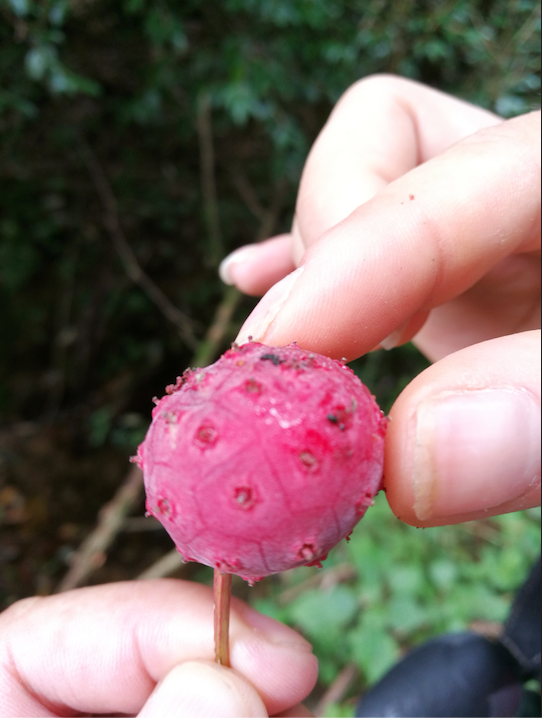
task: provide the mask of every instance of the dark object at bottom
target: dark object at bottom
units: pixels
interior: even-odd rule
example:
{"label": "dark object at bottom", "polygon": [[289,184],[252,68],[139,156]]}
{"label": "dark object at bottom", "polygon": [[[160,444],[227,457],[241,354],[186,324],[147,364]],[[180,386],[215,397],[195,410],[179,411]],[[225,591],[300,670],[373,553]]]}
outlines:
{"label": "dark object at bottom", "polygon": [[356,715],[377,717],[392,716],[396,717],[515,716],[520,702],[521,692],[513,659],[504,647],[474,633],[459,633],[436,638],[414,650],[396,666],[362,698]]}
{"label": "dark object at bottom", "polygon": [[540,695],[524,689],[523,681],[540,678],[540,558],[526,582],[518,593],[499,641],[492,642],[480,635],[468,632],[438,637],[415,649],[393,668],[362,697],[355,716],[379,718],[437,717],[460,718],[511,716],[540,716]]}

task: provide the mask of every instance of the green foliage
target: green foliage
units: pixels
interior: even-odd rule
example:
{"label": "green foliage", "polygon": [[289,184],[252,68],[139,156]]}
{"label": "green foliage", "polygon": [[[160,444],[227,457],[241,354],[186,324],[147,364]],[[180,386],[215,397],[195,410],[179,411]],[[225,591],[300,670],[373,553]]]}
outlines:
{"label": "green foliage", "polygon": [[355,714],[354,704],[341,704],[333,703],[328,706],[323,714],[324,718],[328,717],[331,718],[352,718]]}
{"label": "green foliage", "polygon": [[[347,542],[340,545],[331,553],[322,570],[301,568],[282,575],[280,584],[269,589],[276,595],[254,601],[258,609],[301,630],[312,643],[319,658],[321,681],[326,685],[335,679],[340,669],[350,663],[356,664],[366,684],[374,683],[409,648],[437,634],[465,630],[479,623],[497,624],[506,619],[514,593],[524,580],[540,550],[540,510],[533,510],[460,525],[420,530],[403,524],[393,516],[382,493]],[[347,564],[355,569],[347,581],[337,582],[338,568]],[[303,590],[305,580],[311,585],[319,575],[321,585]],[[297,586],[296,597],[286,602],[282,598]]]}

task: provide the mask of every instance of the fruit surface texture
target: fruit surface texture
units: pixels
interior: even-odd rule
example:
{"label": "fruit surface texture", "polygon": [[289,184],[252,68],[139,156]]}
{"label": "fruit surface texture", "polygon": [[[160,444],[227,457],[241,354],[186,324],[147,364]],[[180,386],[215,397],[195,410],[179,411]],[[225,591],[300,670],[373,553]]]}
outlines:
{"label": "fruit surface texture", "polygon": [[217,362],[203,369],[187,370],[155,405],[152,423],[135,459],[144,470],[147,512],[160,520],[184,558],[241,576],[252,583],[264,576],[302,565],[318,565],[338,542],[349,535],[381,487],[386,420],[370,392],[346,364],[293,346],[278,348],[251,342],[240,346],[233,345]]}

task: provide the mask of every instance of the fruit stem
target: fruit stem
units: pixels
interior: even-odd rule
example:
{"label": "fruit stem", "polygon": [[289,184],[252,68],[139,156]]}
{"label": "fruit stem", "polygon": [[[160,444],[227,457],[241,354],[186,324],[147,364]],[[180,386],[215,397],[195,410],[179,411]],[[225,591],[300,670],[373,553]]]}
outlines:
{"label": "fruit stem", "polygon": [[215,660],[219,664],[230,668],[229,655],[229,632],[230,610],[231,592],[232,574],[224,573],[218,569],[214,569],[214,629],[215,651]]}

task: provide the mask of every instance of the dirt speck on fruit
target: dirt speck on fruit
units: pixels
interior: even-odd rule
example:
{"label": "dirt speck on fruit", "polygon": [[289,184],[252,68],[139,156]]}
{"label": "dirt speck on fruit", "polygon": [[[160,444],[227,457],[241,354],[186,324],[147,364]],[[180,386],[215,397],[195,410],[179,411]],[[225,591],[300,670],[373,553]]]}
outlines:
{"label": "dirt speck on fruit", "polygon": [[168,498],[162,498],[157,501],[156,508],[157,513],[162,516],[166,518],[171,518],[173,515],[173,509],[171,503]]}
{"label": "dirt speck on fruit", "polygon": [[309,471],[316,471],[318,468],[318,459],[311,453],[307,451],[302,451],[299,457],[303,465],[306,466]]}
{"label": "dirt speck on fruit", "polygon": [[250,509],[254,504],[254,498],[252,488],[248,486],[242,486],[235,489],[234,497],[237,507],[244,510]]}
{"label": "dirt speck on fruit", "polygon": [[216,442],[218,438],[218,433],[216,429],[210,424],[204,424],[199,427],[196,434],[196,438],[199,443],[205,448],[213,446]]}

